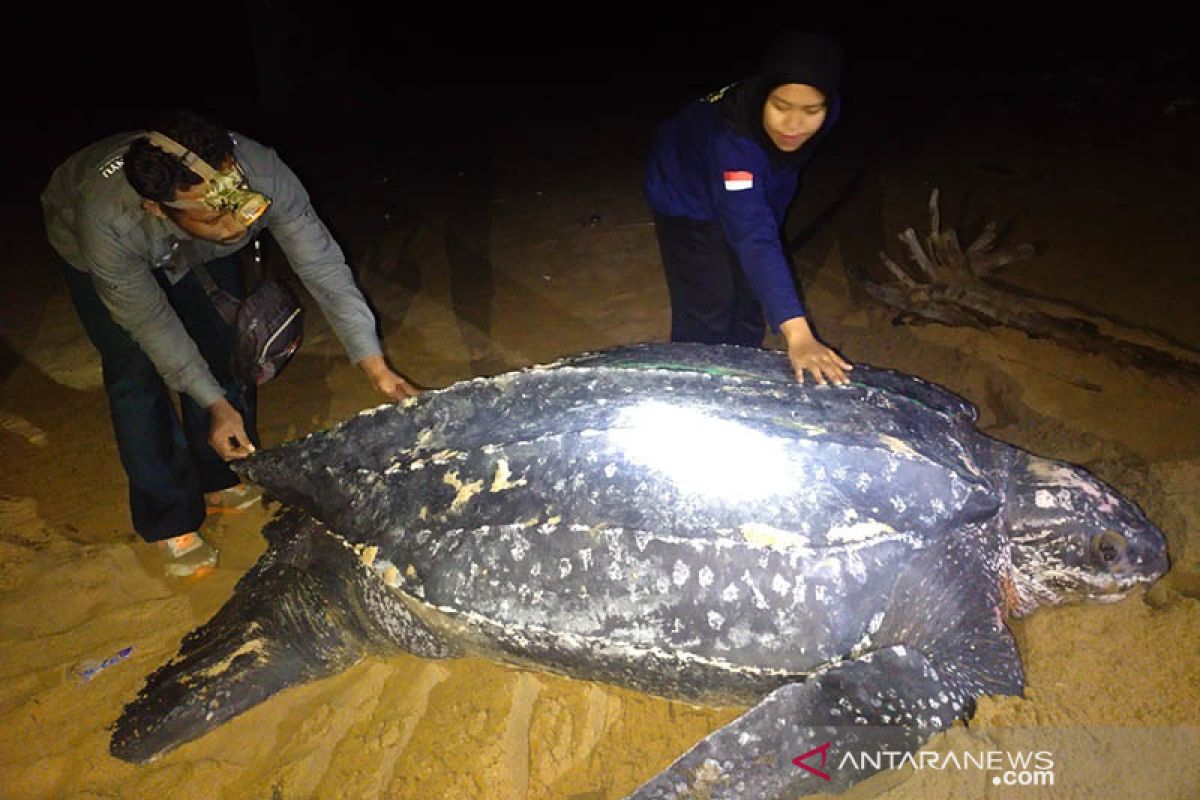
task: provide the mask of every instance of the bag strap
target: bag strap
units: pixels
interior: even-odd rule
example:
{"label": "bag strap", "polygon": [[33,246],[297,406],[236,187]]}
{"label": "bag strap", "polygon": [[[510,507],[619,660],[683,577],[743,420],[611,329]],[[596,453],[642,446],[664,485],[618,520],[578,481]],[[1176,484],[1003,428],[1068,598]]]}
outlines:
{"label": "bag strap", "polygon": [[219,287],[203,263],[198,262],[192,265],[192,269],[220,315],[231,326],[236,326],[237,311],[240,303],[236,297]]}

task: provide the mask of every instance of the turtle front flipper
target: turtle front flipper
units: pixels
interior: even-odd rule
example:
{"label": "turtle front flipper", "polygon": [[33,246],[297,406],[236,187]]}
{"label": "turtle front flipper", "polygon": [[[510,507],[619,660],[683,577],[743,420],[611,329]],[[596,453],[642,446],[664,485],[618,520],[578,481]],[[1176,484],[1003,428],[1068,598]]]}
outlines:
{"label": "turtle front flipper", "polygon": [[835,665],[799,683],[788,684],[775,690],[740,717],[706,737],[667,768],[632,793],[626,800],[673,800],[698,796],[718,800],[783,800],[811,794],[840,792],[891,764],[877,761],[877,753],[913,753],[933,734],[952,723],[952,713],[920,721],[915,716],[916,705],[946,694],[931,663],[919,652],[899,646]]}
{"label": "turtle front flipper", "polygon": [[143,688],[114,724],[110,748],[113,756],[136,763],[147,762],[203,734],[288,687],[334,675],[354,665],[369,652],[402,649],[424,657],[453,656],[453,650],[426,629],[355,556],[354,552],[315,520],[290,509],[263,530],[271,545],[258,562],[236,585],[233,596],[210,621],[185,637],[176,657],[149,676]]}
{"label": "turtle front flipper", "polygon": [[1002,622],[1001,590],[971,544],[971,538],[991,533],[981,525],[947,541],[944,547],[927,550],[896,577],[889,603],[859,647],[842,659],[808,675],[803,681],[781,686],[731,723],[704,738],[663,772],[638,788],[627,800],[670,800],[699,797],[715,800],[784,800],[816,793],[837,793],[883,769],[900,766],[904,756],[918,750],[931,736],[973,713],[976,698],[986,694],[1021,694],[1024,682],[1017,645]]}

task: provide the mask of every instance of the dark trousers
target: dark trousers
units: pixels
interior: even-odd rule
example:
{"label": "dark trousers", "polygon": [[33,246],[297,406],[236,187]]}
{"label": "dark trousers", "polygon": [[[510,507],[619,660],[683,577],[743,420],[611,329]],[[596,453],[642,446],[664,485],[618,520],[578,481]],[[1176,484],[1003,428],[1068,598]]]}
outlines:
{"label": "dark trousers", "polygon": [[[204,494],[237,485],[239,479],[208,443],[209,413],[184,393],[180,395],[177,415],[172,395],[148,357],[124,329],[117,325],[97,294],[89,275],[63,263],[63,270],[71,297],[87,334],[101,356],[103,378],[120,458],[128,479],[131,514],[135,531],[146,541],[158,541],[198,529],[205,517]],[[242,390],[229,373],[233,331],[218,315],[195,275],[190,272],[173,286],[155,269],[157,280],[233,406],[242,414],[248,436],[257,446],[255,389]],[[240,298],[245,294],[238,257],[232,256],[206,264],[216,283]]]}
{"label": "dark trousers", "polygon": [[718,223],[655,214],[655,229],[666,276],[671,308],[671,341],[761,346],[765,333],[765,325],[761,309],[736,255],[728,244]]}

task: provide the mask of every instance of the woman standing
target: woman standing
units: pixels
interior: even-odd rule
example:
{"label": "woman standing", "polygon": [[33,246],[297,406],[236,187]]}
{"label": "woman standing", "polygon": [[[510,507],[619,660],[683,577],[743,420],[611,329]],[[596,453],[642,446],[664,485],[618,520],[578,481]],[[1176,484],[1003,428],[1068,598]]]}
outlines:
{"label": "woman standing", "polygon": [[788,31],[778,36],[768,48],[758,73],[691,104],[656,130],[643,188],[653,213],[671,301],[671,340],[762,346],[765,321],[782,334],[798,381],[807,370],[818,383],[846,383],[851,364],[816,338],[804,313],[782,238],[782,225],[798,187],[801,169],[837,119],[839,102],[837,91],[842,65],[841,47],[831,37],[816,32]]}

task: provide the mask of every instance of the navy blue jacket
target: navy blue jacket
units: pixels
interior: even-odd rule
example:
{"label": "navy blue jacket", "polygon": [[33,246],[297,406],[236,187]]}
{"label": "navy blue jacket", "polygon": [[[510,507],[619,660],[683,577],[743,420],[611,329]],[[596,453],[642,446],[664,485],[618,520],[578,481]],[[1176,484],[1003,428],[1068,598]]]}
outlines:
{"label": "navy blue jacket", "polygon": [[[724,116],[721,101],[727,89],[694,102],[660,126],[655,133],[644,181],[644,192],[650,208],[657,214],[719,223],[739,260],[773,330],[785,320],[804,315],[780,232],[787,212],[796,193],[804,158],[775,159],[758,141],[733,126]],[[813,145],[826,134],[838,117],[839,98],[833,97],[823,125],[802,150],[811,156]]]}

